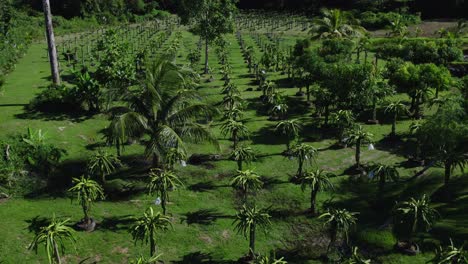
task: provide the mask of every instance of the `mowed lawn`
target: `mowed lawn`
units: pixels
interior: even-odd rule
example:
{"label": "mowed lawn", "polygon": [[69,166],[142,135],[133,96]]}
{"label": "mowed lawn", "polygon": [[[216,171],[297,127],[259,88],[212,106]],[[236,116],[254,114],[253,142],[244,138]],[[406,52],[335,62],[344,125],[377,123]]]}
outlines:
{"label": "mowed lawn", "polygon": [[[255,91],[256,86],[243,60],[240,47],[234,35],[228,35],[231,63],[233,67],[233,80],[242,92],[242,96],[249,104],[243,119],[252,134],[242,143],[250,144],[259,158],[249,167],[264,177],[266,184],[255,198],[259,207],[271,207],[272,227],[258,234],[257,251],[264,254],[274,251],[280,256],[285,255],[290,263],[319,263],[318,258],[326,240],[322,222],[307,215],[306,211],[309,206],[309,191],[302,192],[300,187],[288,182],[297,169],[296,161],[288,159],[281,155],[285,148],[285,141],[273,131],[277,122],[267,120],[268,116],[259,111],[261,92]],[[390,211],[396,201],[425,193],[432,194],[443,184],[442,169],[432,168],[416,180],[407,180],[422,168],[399,167],[402,177],[400,182],[388,185],[385,207],[375,207],[376,185],[347,175],[347,171],[354,163],[354,148],[337,149],[333,147],[335,139],[318,128],[319,119],[312,117],[313,109],[304,103],[305,98],[295,96],[297,88],[282,85],[286,76],[279,73],[270,73],[268,79],[279,81],[279,89],[289,96],[290,118],[299,118],[303,125],[301,140],[319,149],[316,166],[338,175],[333,180],[335,190],[319,194],[318,200],[320,212],[324,210],[324,205],[347,208],[352,211],[360,212],[358,226],[350,239],[363,250],[382,263],[426,263],[433,255],[430,250],[415,257],[404,256],[391,251],[395,241],[388,228],[381,228],[390,218]],[[233,222],[239,202],[229,183],[237,168],[235,161],[223,160],[176,168],[186,188],[171,193],[168,209],[175,229],[158,234],[157,243],[163,260],[170,263],[231,263],[248,252],[248,240],[233,230]],[[5,139],[10,135],[26,132],[28,127],[46,131],[47,141],[67,150],[64,163],[74,166],[63,166],[60,177],[68,179],[77,175],[96,144],[103,142],[101,131],[109,123],[106,115],[86,116],[59,116],[28,113],[23,109],[36,93],[48,85],[50,72],[45,51],[45,43],[41,41],[33,44],[12,73],[7,76],[4,94],[0,98],[0,138]],[[141,216],[148,206],[158,207],[154,203],[155,198],[145,194],[143,188],[139,188],[129,195],[110,198],[95,204],[92,214],[100,225],[94,233],[77,232],[77,245],[68,244],[64,263],[128,263],[131,258],[149,254],[149,246],[134,244],[128,229],[133,216]],[[42,247],[37,254],[27,249],[39,225],[52,216],[70,219],[70,225],[82,218],[81,208],[62,192],[51,195],[46,193],[25,198],[15,197],[0,202],[0,263],[44,263],[48,260]],[[442,217],[431,232],[421,236],[423,247],[428,248],[451,237],[462,240],[468,239],[467,180],[461,177],[462,172],[455,170],[452,188],[456,200],[448,204],[435,204]],[[376,150],[363,149],[362,158],[364,162],[374,161],[388,164],[405,165],[407,150],[402,142],[391,144],[383,139],[390,131],[390,123],[384,122],[379,125],[362,125],[375,135]],[[141,172],[143,147],[138,145],[125,147],[124,158],[128,165],[122,171],[110,176],[109,180],[121,179],[136,186],[144,187],[145,179]],[[214,73],[214,82],[206,82],[208,76],[202,76],[200,91],[211,104],[218,104],[222,98],[220,92],[222,83],[214,47],[210,51],[210,64]],[[221,135],[219,117],[213,123],[213,131],[219,138],[220,148],[206,144],[190,145],[190,153],[220,153],[225,157],[230,152],[231,142]],[[185,31],[177,63],[185,63],[187,51],[195,46],[198,38]],[[398,121],[397,130],[405,141],[411,120]],[[247,32],[244,36],[245,41],[256,48],[258,58],[261,51]],[[293,45],[296,37],[285,34],[285,45]],[[379,117],[385,121],[382,108]],[[253,86],[254,91],[244,91]],[[64,67],[64,74],[70,71]]]}

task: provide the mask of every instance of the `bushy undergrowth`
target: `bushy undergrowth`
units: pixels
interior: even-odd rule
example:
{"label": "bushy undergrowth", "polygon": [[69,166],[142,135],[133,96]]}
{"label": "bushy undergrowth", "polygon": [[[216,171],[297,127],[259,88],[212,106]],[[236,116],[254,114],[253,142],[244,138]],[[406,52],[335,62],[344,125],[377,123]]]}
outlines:
{"label": "bushy undergrowth", "polygon": [[65,150],[58,148],[51,144],[45,143],[45,136],[40,130],[36,131],[30,129],[27,134],[20,134],[12,136],[7,139],[0,142],[0,186],[10,193],[23,193],[31,191],[35,189],[38,182],[44,181],[55,172],[58,165],[62,157],[66,154]]}
{"label": "bushy undergrowth", "polygon": [[[399,19],[400,14],[395,12],[379,12],[365,11],[367,12],[360,13],[358,17],[360,21],[362,26],[369,30],[382,29],[391,26],[392,22],[397,21],[395,20]],[[421,19],[420,14],[402,14],[401,18],[406,26],[413,25],[421,23]]]}

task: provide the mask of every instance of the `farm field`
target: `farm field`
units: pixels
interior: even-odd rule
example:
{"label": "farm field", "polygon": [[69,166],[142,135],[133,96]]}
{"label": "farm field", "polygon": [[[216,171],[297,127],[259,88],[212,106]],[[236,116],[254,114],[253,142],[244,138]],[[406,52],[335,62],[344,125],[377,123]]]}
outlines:
{"label": "farm field", "polygon": [[[318,98],[312,95],[309,103],[306,96],[297,93],[306,89],[304,84],[292,80],[286,70],[274,65],[258,78],[271,82],[287,107],[286,120],[295,120],[299,125],[299,132],[291,144],[302,143],[317,149],[314,158],[305,156],[304,171],[320,169],[332,174],[330,181],[333,187],[317,193],[315,216],[310,213],[311,189],[292,182],[298,170],[298,158],[285,151],[290,140],[279,132],[277,126],[282,121],[273,118],[265,102],[264,82],[257,80],[256,74],[249,70],[244,48],[249,46],[258,61],[272,47],[291,55],[297,42],[310,35],[301,29],[304,25],[249,28],[243,20],[237,23],[236,32],[223,35],[225,48],[222,53],[214,43],[208,50],[210,74],[204,74],[205,52],[194,64],[189,61],[190,53],[201,45],[200,36],[194,34],[185,26],[172,21],[160,27],[152,22],[117,27],[113,36],[126,43],[129,54],[136,54],[144,47],[148,53],[146,60],[153,61],[171,51],[174,64],[192,68],[200,76],[195,90],[203,102],[217,109],[218,113],[208,120],[201,120],[217,140],[217,144],[186,142],[187,157],[174,165],[173,172],[180,180],[181,186],[170,192],[166,214],[172,227],[156,233],[156,252],[164,263],[236,263],[249,253],[249,239],[235,229],[236,216],[243,205],[243,193],[230,187],[239,165],[231,156],[234,144],[229,133],[224,133],[226,96],[222,91],[226,84],[224,66],[229,64],[229,82],[237,87],[244,114],[236,120],[245,125],[249,135],[239,138],[239,145],[251,147],[256,157],[251,163],[244,163],[244,168],[255,172],[263,184],[259,190],[248,194],[257,208],[266,208],[271,224],[266,229],[258,228],[256,235],[256,252],[263,255],[273,254],[289,263],[340,263],[340,252],[349,252],[342,236],[338,236],[339,246],[325,258],[330,240],[324,219],[316,217],[331,208],[343,208],[356,213],[357,224],[349,232],[350,245],[358,247],[361,253],[373,263],[428,263],[435,257],[434,250],[451,239],[459,245],[468,240],[468,180],[466,168],[455,167],[446,190],[450,195],[450,200],[438,199],[444,186],[444,167],[438,163],[415,164],[407,160],[412,157],[415,141],[410,128],[414,120],[407,114],[399,116],[396,125],[396,140],[388,136],[392,130],[392,118],[386,109],[386,102],[398,100],[409,106],[412,98],[401,92],[388,95],[375,107],[379,124],[369,124],[373,109],[365,109],[355,115],[355,124],[372,135],[372,140],[361,145],[361,164],[370,165],[376,163],[395,166],[400,178],[386,183],[384,192],[380,193],[378,183],[355,168],[356,147],[351,143],[346,147],[337,143],[336,132],[332,127],[323,125],[325,117],[319,114],[314,103]],[[0,98],[0,142],[6,142],[19,135],[26,135],[28,130],[43,133],[45,142],[66,151],[53,174],[47,179],[21,181],[23,187],[0,201],[0,263],[47,263],[48,257],[42,245],[35,251],[28,248],[36,233],[53,218],[70,220],[67,225],[72,226],[83,218],[83,209],[68,189],[73,186],[72,179],[87,174],[88,159],[99,150],[117,155],[115,145],[107,143],[105,133],[112,121],[112,107],[127,105],[124,100],[116,100],[96,113],[83,112],[65,113],[35,111],[28,108],[29,103],[50,85],[51,79],[46,40],[41,38],[34,41],[6,78]],[[136,217],[140,217],[150,207],[157,212],[164,210],[158,201],[159,195],[148,193],[149,173],[155,160],[145,154],[145,145],[150,139],[145,135],[124,146],[120,158],[122,164],[106,177],[103,187],[106,198],[93,203],[91,214],[97,225],[93,232],[76,231],[76,243],[65,240],[66,251],[61,257],[63,263],[130,263],[140,256],[149,256],[149,245],[134,241],[130,230]],[[434,198],[431,205],[440,215],[428,232],[418,232],[413,236],[422,251],[413,257],[394,250],[397,239],[392,232],[392,211],[397,203],[424,195]],[[82,66],[95,70],[93,50],[110,30],[90,33],[57,36],[62,80],[67,88],[75,86],[74,76]],[[361,63],[375,65],[375,51],[370,50],[365,60],[354,52],[343,64]],[[436,114],[439,106],[424,104],[425,118]],[[387,37],[377,32],[369,41],[376,44]],[[387,59],[378,58],[377,69],[385,70]],[[310,47],[321,47],[323,40],[312,40]],[[146,77],[140,75],[133,89],[144,83]],[[441,97],[450,95],[456,88],[440,91]],[[65,53],[75,49],[74,58],[70,60]]]}

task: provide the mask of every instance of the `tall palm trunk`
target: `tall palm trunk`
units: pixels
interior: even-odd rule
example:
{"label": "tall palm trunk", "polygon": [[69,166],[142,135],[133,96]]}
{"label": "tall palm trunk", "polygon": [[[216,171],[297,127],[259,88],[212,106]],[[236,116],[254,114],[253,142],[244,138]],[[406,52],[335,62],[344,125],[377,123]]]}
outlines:
{"label": "tall palm trunk", "polygon": [[255,257],[255,241],[256,237],[255,230],[256,228],[254,223],[250,228],[249,251],[249,255],[253,260]]}
{"label": "tall palm trunk", "polygon": [[397,115],[398,114],[394,113],[392,124],[391,131],[391,136],[394,137],[396,136],[396,129]]}
{"label": "tall palm trunk", "polygon": [[233,133],[232,137],[233,141],[233,148],[236,149],[237,149],[238,141],[238,134],[237,130],[234,130]]}
{"label": "tall palm trunk", "polygon": [[316,215],[316,199],[318,191],[318,188],[314,188],[316,189],[312,189],[311,193],[310,202],[311,202],[310,206],[310,210],[312,215]]}
{"label": "tall palm trunk", "polygon": [[237,161],[238,170],[241,171],[243,170],[243,166],[241,165],[243,165],[242,162],[243,164],[242,158],[239,158]]}
{"label": "tall palm trunk", "polygon": [[450,161],[446,161],[444,164],[444,186],[447,187],[449,183],[451,175],[451,169],[452,165]]}
{"label": "tall palm trunk", "polygon": [[360,166],[360,160],[361,144],[361,139],[358,139],[356,143],[356,147],[355,158],[356,164],[359,169]]}
{"label": "tall palm trunk", "polygon": [[209,42],[207,38],[205,41],[205,63],[204,74],[208,74],[209,62],[208,64],[209,54]]}
{"label": "tall palm trunk", "polygon": [[155,255],[156,249],[156,245],[154,237],[154,233],[152,231],[150,234],[150,258]]}
{"label": "tall palm trunk", "polygon": [[46,31],[48,46],[48,50],[49,60],[50,64],[53,83],[60,86],[61,80],[60,81],[59,67],[57,53],[53,28],[52,20],[52,16],[50,8],[50,4],[49,0],[43,0],[43,8],[45,19]]}

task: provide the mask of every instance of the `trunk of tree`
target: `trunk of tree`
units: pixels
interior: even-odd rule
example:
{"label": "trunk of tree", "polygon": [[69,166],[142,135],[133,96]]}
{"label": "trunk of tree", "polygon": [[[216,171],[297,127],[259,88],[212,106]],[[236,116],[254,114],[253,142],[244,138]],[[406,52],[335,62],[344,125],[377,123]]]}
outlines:
{"label": "trunk of tree", "polygon": [[365,51],[364,59],[364,63],[367,64],[368,53],[369,52]]}
{"label": "trunk of tree", "polygon": [[300,176],[302,175],[303,167],[303,161],[300,160],[298,166],[299,164],[298,169],[297,175]]}
{"label": "trunk of tree", "polygon": [[43,0],[43,8],[45,19],[46,31],[48,46],[48,52],[51,71],[53,82],[54,84],[59,85],[61,84],[60,76],[59,71],[59,67],[56,47],[52,21],[52,16],[50,8],[50,4],[49,0]]}
{"label": "trunk of tree", "polygon": [[394,137],[396,136],[396,127],[397,117],[396,112],[393,117],[393,120],[391,130],[391,136]]}
{"label": "trunk of tree", "polygon": [[[166,215],[166,199],[164,198],[161,199],[161,204],[163,212],[163,215]],[[163,194],[162,196],[164,196]]]}
{"label": "trunk of tree", "polygon": [[242,163],[243,163],[242,159],[238,159],[237,162],[239,172],[240,171],[244,170],[243,169]]}
{"label": "trunk of tree", "polygon": [[234,131],[233,134],[233,146],[234,150],[237,149],[238,140],[237,131]]}
{"label": "trunk of tree", "polygon": [[160,159],[159,155],[155,154],[153,154],[153,161],[152,161],[154,169],[155,168],[159,168],[160,166]]}
{"label": "trunk of tree", "polygon": [[447,160],[444,164],[444,175],[445,175],[444,179],[444,183],[445,187],[449,187],[448,186],[450,180],[451,174],[451,169],[452,165],[451,162],[447,162]]}
{"label": "trunk of tree", "polygon": [[439,89],[440,88],[436,87],[435,97],[437,100],[439,93]]}
{"label": "trunk of tree", "polygon": [[337,234],[337,229],[336,224],[333,224],[333,222],[330,228],[330,242],[327,248],[327,255],[330,251],[330,250],[334,244],[336,240]]}
{"label": "trunk of tree", "polygon": [[121,150],[120,143],[118,140],[116,144],[116,149],[117,155],[120,159],[121,156]]}
{"label": "trunk of tree", "polygon": [[57,243],[54,242],[53,246],[54,250],[54,256],[57,264],[61,264],[60,252],[59,251]]}
{"label": "trunk of tree", "polygon": [[307,102],[310,103],[310,86],[308,83],[306,87],[307,95]]}
{"label": "trunk of tree", "polygon": [[324,112],[325,116],[325,125],[328,125],[329,119],[330,110],[329,112],[329,106],[327,106],[329,105],[325,106],[325,114]]}
{"label": "trunk of tree", "polygon": [[382,200],[384,192],[385,182],[385,176],[380,176],[379,180],[378,195],[378,199],[376,200],[380,201]]}
{"label": "trunk of tree", "polygon": [[372,115],[373,113],[372,117],[374,121],[377,120],[377,105],[374,99],[373,106],[373,111]]}
{"label": "trunk of tree", "polygon": [[255,225],[252,225],[250,229],[249,249],[249,255],[253,260],[255,257]]}
{"label": "trunk of tree", "polygon": [[89,223],[88,207],[87,206],[83,206],[82,210],[83,209],[85,223]]}
{"label": "trunk of tree", "polygon": [[209,55],[209,42],[207,38],[205,41],[205,63],[204,74],[208,74],[209,71],[208,70],[209,65],[208,61]]}
{"label": "trunk of tree", "polygon": [[316,197],[318,192],[318,188],[314,189],[311,192],[310,202],[311,202],[310,208],[311,212],[312,215],[316,215]]}
{"label": "trunk of tree", "polygon": [[359,169],[360,165],[360,158],[361,140],[359,140],[361,139],[357,140],[356,145],[356,149],[355,158],[356,164]]}
{"label": "trunk of tree", "polygon": [[154,256],[156,249],[155,241],[153,232],[151,232],[150,237],[150,259],[153,255]]}

